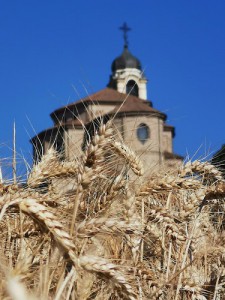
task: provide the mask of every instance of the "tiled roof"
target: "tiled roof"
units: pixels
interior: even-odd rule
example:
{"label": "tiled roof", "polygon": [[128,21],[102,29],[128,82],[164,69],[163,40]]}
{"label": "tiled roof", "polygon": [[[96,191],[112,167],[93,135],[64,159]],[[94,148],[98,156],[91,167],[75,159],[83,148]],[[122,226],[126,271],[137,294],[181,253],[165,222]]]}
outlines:
{"label": "tiled roof", "polygon": [[31,137],[31,141],[33,141],[38,138],[42,139],[48,135],[54,134],[52,133],[55,132],[60,132],[60,129],[70,128],[74,128],[74,127],[83,129],[83,124],[78,119],[74,119],[74,120],[64,123],[60,123],[55,125],[55,126],[48,128],[42,131],[36,135],[32,138]]}
{"label": "tiled roof", "polygon": [[[114,89],[108,87],[95,93],[76,101],[69,104],[56,110],[51,114],[52,118],[58,121],[61,119],[60,115],[65,112],[65,110],[73,111],[77,111],[85,109],[88,105],[93,103],[106,104],[111,104],[116,107],[109,113],[106,115],[115,115],[119,117],[122,115],[129,115],[136,116],[149,114],[156,115],[166,121],[166,115],[158,110],[154,109],[151,102],[132,95],[121,93]],[[56,126],[72,126],[81,127],[82,125],[78,119],[74,119],[63,124],[60,122],[56,122],[59,124]],[[38,134],[38,136],[42,136],[53,130],[57,130],[57,127],[53,127]],[[171,125],[164,125],[164,130],[173,130]]]}
{"label": "tiled roof", "polygon": [[167,130],[170,131],[174,129],[174,126],[168,124],[164,124],[164,130],[167,131]]}
{"label": "tiled roof", "polygon": [[114,89],[110,88],[105,88],[93,94],[83,98],[80,100],[76,102],[71,103],[71,105],[86,101],[97,101],[101,103],[102,102],[108,101],[117,102],[123,102],[126,98],[126,101],[146,101],[146,100],[138,98],[138,97],[132,95],[124,94],[126,93],[121,93]]}
{"label": "tiled roof", "polygon": [[135,97],[131,97],[127,99],[122,106],[118,105],[115,108],[111,113],[134,113],[138,115],[138,114],[143,113],[151,113],[159,115],[160,114],[165,120],[166,116],[166,115],[159,111],[151,107],[149,102],[145,100],[141,100],[140,98]]}
{"label": "tiled roof", "polygon": [[[90,104],[93,102],[105,104],[109,103],[116,104],[114,105],[120,104],[124,101],[134,103],[146,103],[146,100],[138,98],[138,97],[132,95],[128,95],[123,93],[118,92],[118,91],[111,88],[105,88],[95,93],[81,99],[77,101],[71,103],[54,111],[51,115],[56,114],[59,112],[63,111],[66,109],[72,110],[72,107],[83,105],[85,106],[90,103]],[[149,100],[147,103],[151,106],[152,104]]]}
{"label": "tiled roof", "polygon": [[166,131],[172,132],[172,136],[175,137],[175,127],[171,125],[167,124],[164,124],[163,130]]}

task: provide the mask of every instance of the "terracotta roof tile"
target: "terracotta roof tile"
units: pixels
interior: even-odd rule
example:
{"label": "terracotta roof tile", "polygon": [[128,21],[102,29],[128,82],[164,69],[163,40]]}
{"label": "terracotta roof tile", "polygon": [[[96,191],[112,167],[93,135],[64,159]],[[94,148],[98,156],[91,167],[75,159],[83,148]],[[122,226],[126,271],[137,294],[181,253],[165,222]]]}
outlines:
{"label": "terracotta roof tile", "polygon": [[111,88],[105,88],[93,94],[83,98],[81,100],[71,103],[70,105],[78,104],[78,103],[86,101],[94,101],[103,102],[107,101],[118,102],[123,102],[126,98],[126,101],[146,101],[146,100],[138,98],[138,97],[131,95],[130,95],[123,93],[118,92],[118,91]]}
{"label": "terracotta roof tile", "polygon": [[174,129],[174,126],[168,124],[164,124],[164,130],[169,130],[169,131]]}
{"label": "terracotta roof tile", "polygon": [[78,101],[70,103],[69,105],[60,108],[54,111],[50,116],[54,119],[58,113],[63,112],[67,109],[73,111],[77,107],[82,105],[86,107],[93,102],[104,104],[108,104],[110,103],[115,105],[115,108],[108,114],[126,114],[126,115],[130,114],[134,115],[147,114],[156,114],[161,116],[165,121],[166,115],[158,110],[154,109],[151,102],[137,97],[133,95],[130,95],[118,92],[118,91],[108,87],[93,94],[83,98]]}
{"label": "terracotta roof tile", "polygon": [[127,99],[125,103],[120,107],[119,105],[116,106],[111,113],[131,113],[131,112],[139,114],[140,113],[152,113],[161,114],[161,115],[166,117],[166,115],[155,109],[151,107],[149,102],[145,100],[143,101],[138,98],[137,99],[129,98],[131,99]]}
{"label": "terracotta roof tile", "polygon": [[[72,110],[73,107],[81,105],[86,106],[90,103],[94,102],[101,103],[108,103],[110,102],[116,105],[116,104],[120,104],[125,100],[130,103],[131,102],[145,103],[147,101],[146,100],[138,98],[138,97],[132,95],[128,95],[123,93],[121,93],[111,88],[105,88],[95,93],[81,99],[77,101],[73,102],[54,111],[51,115],[57,115],[57,113],[65,110],[66,109]],[[149,106],[152,106],[152,102],[148,101]]]}

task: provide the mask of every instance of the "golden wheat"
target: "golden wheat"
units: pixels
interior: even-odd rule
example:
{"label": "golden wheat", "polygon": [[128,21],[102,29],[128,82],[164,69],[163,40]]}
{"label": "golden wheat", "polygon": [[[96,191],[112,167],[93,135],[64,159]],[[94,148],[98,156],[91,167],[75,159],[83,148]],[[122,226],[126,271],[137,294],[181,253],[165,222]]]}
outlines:
{"label": "golden wheat", "polygon": [[[225,275],[225,183],[221,173],[209,163],[197,161],[189,162],[176,170],[161,170],[148,176],[144,176],[142,163],[135,153],[114,135],[111,122],[105,124],[101,123],[98,129],[89,141],[83,154],[72,161],[63,161],[52,147],[32,169],[26,184],[0,185],[0,233],[1,237],[0,258],[0,271],[2,280],[0,286],[0,299],[41,299],[92,300],[133,299],[216,300],[225,299],[224,279]],[[129,168],[135,174],[130,177]]]}

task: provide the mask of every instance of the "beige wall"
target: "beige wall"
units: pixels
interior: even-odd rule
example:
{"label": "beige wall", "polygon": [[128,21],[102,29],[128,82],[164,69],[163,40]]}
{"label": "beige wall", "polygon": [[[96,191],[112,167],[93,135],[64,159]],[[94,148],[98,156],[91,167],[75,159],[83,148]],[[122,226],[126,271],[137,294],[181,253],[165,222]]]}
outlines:
{"label": "beige wall", "polygon": [[[164,150],[162,149],[163,131],[163,121],[156,117],[152,116],[143,116],[139,117],[134,116],[130,117],[125,117],[123,120],[123,135],[125,143],[132,146],[136,151],[141,151],[147,149],[158,152]],[[138,126],[142,123],[143,123],[147,125],[150,129],[150,137],[143,145],[138,139],[137,134],[137,130]]]}
{"label": "beige wall", "polygon": [[89,105],[87,111],[88,115],[90,119],[91,120],[103,115],[104,115],[112,111],[115,107],[115,105],[110,105],[106,104],[108,105],[98,104],[92,104],[94,105]]}
{"label": "beige wall", "polygon": [[144,169],[145,174],[151,173],[154,170],[158,169],[161,165],[160,161],[159,152],[147,151],[143,153],[136,152],[141,161],[142,161]]}
{"label": "beige wall", "polygon": [[[164,163],[164,159],[163,154],[164,151],[172,152],[172,133],[163,131],[164,127],[164,123],[162,119],[161,119],[156,116],[141,116],[139,117],[133,116],[120,117],[114,119],[113,123],[115,127],[115,133],[118,132],[121,139],[123,137],[124,142],[133,149],[143,162],[144,166],[146,172],[151,171],[160,165]],[[76,156],[79,156],[82,152],[81,147],[82,147],[84,132],[82,128],[75,128],[73,129],[68,129],[65,133],[65,150],[67,159],[72,159]],[[146,124],[150,129],[150,138],[143,144],[138,140],[137,133],[137,127],[142,123]]]}
{"label": "beige wall", "polygon": [[164,131],[163,134],[163,151],[169,152],[171,153],[173,152],[172,139],[172,132],[170,131]]}
{"label": "beige wall", "polygon": [[65,134],[65,152],[66,158],[70,160],[73,159],[78,156],[82,153],[82,149],[81,149],[83,141],[84,132],[82,128],[76,129],[78,128],[71,128],[73,129],[68,129]]}
{"label": "beige wall", "polygon": [[[156,167],[163,163],[163,150],[164,150],[163,146],[164,142],[163,127],[164,124],[162,120],[155,116],[142,116],[138,117],[134,116],[129,116],[121,118],[115,118],[114,123],[118,129],[120,131],[125,143],[133,149],[143,162],[146,169],[151,169]],[[146,124],[150,129],[150,137],[143,145],[139,140],[137,136],[137,127],[142,123]]]}
{"label": "beige wall", "polygon": [[119,137],[119,139],[123,139],[123,118],[115,118],[113,121],[114,127],[114,131],[115,135]]}

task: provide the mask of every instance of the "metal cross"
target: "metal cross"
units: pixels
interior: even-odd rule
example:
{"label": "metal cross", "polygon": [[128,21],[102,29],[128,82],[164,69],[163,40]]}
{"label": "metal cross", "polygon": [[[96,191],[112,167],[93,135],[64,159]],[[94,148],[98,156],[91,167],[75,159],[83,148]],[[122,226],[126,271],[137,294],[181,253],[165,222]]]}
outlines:
{"label": "metal cross", "polygon": [[127,32],[131,30],[132,29],[128,27],[126,23],[125,21],[124,24],[120,27],[118,28],[123,31],[124,45],[125,46],[127,47],[128,45],[128,41]]}

